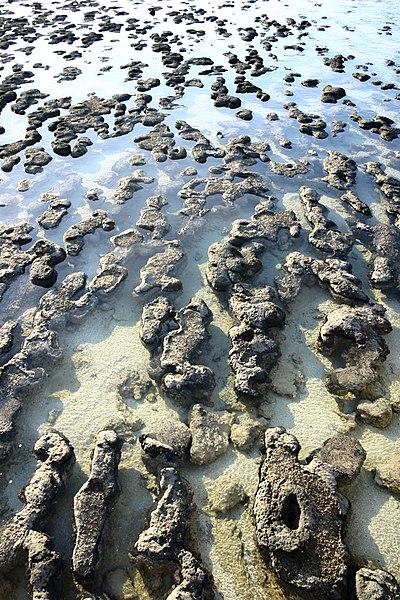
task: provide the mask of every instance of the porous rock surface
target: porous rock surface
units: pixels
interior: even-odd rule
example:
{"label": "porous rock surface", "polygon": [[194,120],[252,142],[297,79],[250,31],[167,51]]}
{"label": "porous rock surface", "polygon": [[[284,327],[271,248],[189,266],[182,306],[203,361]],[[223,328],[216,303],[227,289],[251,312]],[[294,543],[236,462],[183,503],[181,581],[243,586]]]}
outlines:
{"label": "porous rock surface", "polygon": [[348,501],[338,492],[336,479],[330,466],[316,458],[306,465],[302,464],[298,458],[300,446],[296,438],[281,427],[267,429],[265,436],[265,452],[259,475],[259,483],[254,502],[254,513],[256,528],[257,542],[262,552],[270,557],[272,566],[279,578],[299,591],[311,593],[317,597],[339,600],[346,597],[349,557],[347,549],[342,540],[342,531],[348,508]]}

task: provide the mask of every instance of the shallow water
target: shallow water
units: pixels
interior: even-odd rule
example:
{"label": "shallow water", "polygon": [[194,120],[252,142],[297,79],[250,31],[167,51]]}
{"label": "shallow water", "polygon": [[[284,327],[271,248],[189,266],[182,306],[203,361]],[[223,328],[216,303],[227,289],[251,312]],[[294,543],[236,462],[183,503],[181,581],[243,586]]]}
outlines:
{"label": "shallow water", "polygon": [[[210,177],[209,168],[222,162],[210,157],[205,165],[195,162],[189,151],[193,144],[181,138],[173,123],[180,118],[199,129],[215,146],[224,146],[230,138],[245,134],[271,145],[270,160],[308,164],[308,173],[290,178],[275,174],[268,163],[258,162],[249,169],[264,176],[271,194],[277,197],[276,209],[293,209],[305,231],[287,245],[271,244],[262,257],[263,269],[251,282],[272,285],[286,254],[294,250],[313,255],[306,233],[309,229],[297,192],[303,184],[317,190],[341,231],[351,231],[352,222],[362,219],[339,201],[340,192],[323,182],[322,161],[330,150],[339,150],[356,160],[359,172],[353,189],[372,210],[370,223],[389,222],[376,185],[364,168],[368,161],[381,161],[387,173],[399,178],[399,139],[387,142],[349,119],[354,112],[368,119],[376,114],[388,116],[398,125],[398,89],[383,90],[372,81],[398,84],[400,24],[395,1],[366,0],[362,5],[354,0],[242,3],[235,0],[222,6],[201,3],[207,14],[225,20],[226,36],[215,32],[216,24],[197,14],[198,22],[174,23],[171,11],[188,12],[200,7],[193,2],[158,3],[154,18],[147,10],[153,3],[122,0],[103,4],[92,1],[66,3],[43,0],[40,5],[51,16],[66,15],[65,23],[41,24],[30,55],[21,50],[29,43],[15,36],[15,44],[0,52],[1,80],[10,75],[16,62],[35,75],[16,92],[37,88],[50,96],[18,116],[7,103],[0,116],[1,145],[24,138],[28,114],[48,99],[71,96],[73,105],[93,94],[103,98],[126,92],[134,95],[126,104],[131,108],[136,94],[135,80],[125,81],[127,70],[122,67],[133,60],[145,62],[141,78],[160,77],[161,85],[150,90],[152,108],[159,108],[159,99],[174,95],[174,88],[166,86],[159,54],[153,52],[151,34],[170,30],[180,38],[170,45],[187,58],[207,56],[227,70],[222,73],[228,88],[254,115],[251,121],[240,120],[231,109],[214,107],[209,88],[217,75],[197,75],[209,67],[192,65],[186,79],[200,77],[205,87],[186,87],[172,109],[160,109],[177,142],[189,150],[186,159],[159,163],[132,140],[150,129],[139,124],[127,135],[101,140],[92,129],[84,134],[94,143],[80,159],[53,154],[48,120],[39,128],[42,145],[53,159],[40,173],[31,176],[24,171],[23,160],[9,173],[0,174],[1,224],[27,220],[35,225],[33,240],[44,237],[62,245],[64,230],[101,207],[117,222],[115,230],[86,236],[83,251],[57,266],[58,284],[70,272],[83,271],[92,279],[104,254],[113,250],[109,237],[134,226],[148,196],[163,194],[169,202],[164,211],[172,227],[165,239],[181,239],[185,257],[177,272],[184,288],[169,295],[178,309],[195,297],[204,299],[213,313],[209,340],[201,362],[214,370],[217,384],[208,405],[219,414],[230,413],[239,421],[249,413],[264,426],[282,425],[298,436],[304,457],[337,431],[350,431],[360,440],[368,455],[360,477],[344,491],[353,507],[347,523],[345,540],[358,564],[372,563],[387,569],[400,579],[399,497],[374,484],[373,471],[384,459],[400,454],[398,413],[383,431],[357,422],[350,402],[345,408],[325,388],[325,371],[332,363],[317,351],[318,332],[324,316],[338,304],[320,287],[305,288],[287,310],[286,325],[278,337],[282,354],[263,403],[252,409],[237,400],[227,360],[230,345],[228,333],[233,321],[221,298],[208,286],[205,276],[208,247],[228,234],[233,220],[250,217],[260,199],[249,194],[228,205],[218,195],[207,198],[208,213],[180,235],[186,221],[178,192],[189,178],[181,174],[186,167],[195,166],[199,177]],[[125,437],[119,473],[122,491],[113,510],[102,564],[104,592],[117,599],[150,598],[128,559],[128,548],[137,538],[153,500],[154,480],[142,464],[138,436],[153,430],[164,419],[188,421],[188,410],[177,406],[156,387],[146,372],[150,359],[139,338],[141,309],[154,296],[131,294],[140,281],[139,270],[159,248],[146,232],[144,243],[120,252],[129,277],[83,321],[67,325],[58,335],[64,359],[50,368],[39,390],[25,402],[18,416],[12,461],[0,470],[0,514],[6,518],[21,507],[17,494],[36,468],[31,449],[38,436],[52,426],[66,434],[75,449],[77,461],[68,488],[60,499],[47,528],[65,561],[65,599],[77,597],[67,571],[72,549],[72,499],[90,471],[90,453],[97,432],[112,425]],[[182,472],[192,486],[196,505],[190,529],[192,547],[212,572],[220,599],[233,600],[288,598],[266,566],[255,545],[251,506],[258,480],[259,448],[244,454],[230,445],[229,451],[204,468],[187,463]],[[391,352],[379,375],[380,394],[394,401],[400,393],[399,376],[400,321],[398,291],[387,295],[369,286],[367,268],[368,249],[356,243],[349,256],[354,274],[362,279],[364,292],[385,306],[394,331],[385,338]],[[258,77],[244,76],[272,96],[268,102],[260,102],[254,94],[235,94],[236,74],[224,54],[231,50],[243,61],[248,50],[256,48],[270,71]],[[45,290],[31,285],[26,274],[14,281],[0,303],[2,319],[26,320]],[[223,473],[229,473],[242,485],[250,501],[220,517],[206,510],[212,482]],[[104,13],[122,25],[120,32],[102,31],[103,38],[85,49],[79,41],[49,45],[49,34],[69,22],[76,36],[99,30]],[[142,153],[147,164],[138,168],[154,178],[122,206],[113,200],[118,180],[134,172],[128,158]],[[270,33],[257,20],[265,15],[283,24],[287,18],[310,20],[307,37],[277,37],[270,53],[260,44]],[[321,140],[299,133],[297,120],[289,118],[283,104],[294,100],[302,111],[316,113],[327,122],[328,138]],[[72,207],[57,228],[43,231],[35,223],[47,206],[39,197],[49,190],[70,201]],[[328,84],[343,87],[356,106],[320,103],[321,89]],[[15,1],[3,5],[2,14],[34,21],[39,10],[31,3]],[[122,400],[117,393],[118,384],[128,371],[137,374],[136,396]],[[322,60],[340,53],[347,57],[344,73],[333,72]],[[63,68],[74,66],[83,72],[72,81],[57,81]],[[30,598],[25,581],[14,582],[14,600]],[[126,19],[134,17],[148,30],[139,34],[126,30]],[[255,27],[259,35],[250,42],[242,41],[239,28]],[[100,200],[91,203],[84,195],[91,187],[101,191]],[[350,75],[357,70],[372,74],[370,80],[362,83]],[[332,136],[333,120],[347,123],[344,132]],[[303,87],[300,82],[308,78],[319,78],[318,88]],[[77,49],[83,56],[66,61],[61,54]],[[17,191],[20,180],[28,179],[32,186],[25,192]],[[282,78],[290,72],[302,74],[288,85]],[[278,142],[283,137],[292,141],[292,149],[284,149]],[[304,42],[303,52],[283,47]],[[103,116],[113,132],[113,114]],[[265,119],[273,111],[280,117],[275,122]],[[329,48],[323,55],[315,51],[318,45]],[[132,46],[142,39],[145,45],[140,51]],[[96,10],[93,22],[83,16]]]}

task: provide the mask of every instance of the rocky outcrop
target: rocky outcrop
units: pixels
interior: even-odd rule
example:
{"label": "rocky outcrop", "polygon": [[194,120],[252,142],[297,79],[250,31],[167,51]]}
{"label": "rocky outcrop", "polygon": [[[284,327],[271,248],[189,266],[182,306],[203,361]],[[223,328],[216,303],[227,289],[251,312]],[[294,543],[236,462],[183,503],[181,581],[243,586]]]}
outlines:
{"label": "rocky outcrop", "polygon": [[369,206],[362,201],[352,190],[348,190],[343,194],[340,199],[358,213],[362,214],[366,216],[370,216],[371,212]]}
{"label": "rocky outcrop", "polygon": [[167,394],[180,403],[189,404],[197,400],[209,397],[215,385],[214,376],[212,372],[208,367],[194,364],[207,338],[207,327],[212,318],[212,314],[203,300],[193,301],[176,313],[168,301],[164,298],[159,298],[144,307],[143,311],[141,337],[142,341],[152,352],[152,363],[149,373],[151,377],[160,383]]}
{"label": "rocky outcrop", "polygon": [[363,567],[356,572],[356,594],[357,600],[397,600],[400,595],[400,591],[399,586],[395,578],[389,573],[380,569],[374,569]]}
{"label": "rocky outcrop", "polygon": [[300,226],[293,212],[289,211],[275,213],[270,210],[271,204],[268,200],[258,204],[251,219],[234,221],[228,239],[211,245],[208,252],[208,264],[206,270],[207,282],[216,290],[221,291],[230,289],[233,284],[243,282],[250,278],[261,269],[261,263],[257,256],[263,252],[268,242],[277,242],[279,233],[283,230],[287,230],[291,236],[296,237],[300,234]]}
{"label": "rocky outcrop", "polygon": [[107,294],[115,290],[116,287],[124,280],[125,280],[128,274],[128,270],[120,264],[121,260],[112,252],[100,257],[100,265],[93,280],[89,284],[89,289],[91,292],[98,293]]}
{"label": "rocky outcrop", "polygon": [[66,199],[60,198],[51,201],[48,207],[44,213],[37,219],[37,223],[44,229],[51,229],[57,227],[61,221],[64,216],[68,213],[68,209],[71,205],[70,201]]}
{"label": "rocky outcrop", "polygon": [[122,439],[112,430],[105,430],[98,433],[95,444],[91,464],[91,471],[88,479],[75,496],[74,501],[74,511],[75,543],[72,558],[72,566],[74,579],[85,586],[93,583],[96,576],[96,567],[100,557],[103,534],[112,505],[119,491],[119,486],[117,476],[119,462],[121,454]]}
{"label": "rocky outcrop", "polygon": [[39,302],[40,315],[47,321],[51,323],[52,327],[57,328],[61,327],[68,318],[75,321],[79,320],[88,314],[93,308],[97,301],[92,292],[88,291],[86,287],[87,277],[84,272],[75,272],[66,276],[57,289],[51,290],[42,296]]}
{"label": "rocky outcrop", "polygon": [[349,558],[348,552],[342,540],[342,531],[349,504],[345,497],[338,492],[336,479],[330,466],[315,457],[309,464],[302,464],[297,457],[301,446],[296,438],[281,427],[267,429],[265,436],[265,452],[259,475],[259,483],[254,502],[254,513],[258,545],[263,553],[270,558],[272,567],[282,581],[292,586],[301,593],[311,593],[313,597],[340,600],[346,596]]}
{"label": "rocky outcrop", "polygon": [[397,284],[400,265],[399,261],[400,245],[400,231],[396,226],[384,223],[379,223],[372,225],[366,225],[358,222],[356,232],[357,236],[363,243],[367,245],[371,252],[368,261],[368,274],[372,287],[384,290],[394,288]]}
{"label": "rocky outcrop", "polygon": [[327,373],[326,386],[331,393],[344,395],[350,392],[357,396],[361,395],[368,385],[375,381],[378,375],[378,368],[387,358],[389,351],[383,336],[392,330],[390,323],[384,316],[385,310],[383,306],[376,304],[357,307],[343,306],[327,314],[324,323],[320,329],[318,343],[320,351],[326,355],[339,355],[345,363],[344,368],[337,368]]}
{"label": "rocky outcrop", "polygon": [[166,600],[213,600],[214,596],[212,588],[212,579],[209,573],[201,566],[200,562],[196,559],[192,553],[186,550],[183,550],[179,553],[178,558],[180,565],[180,576],[181,582],[168,596]]}
{"label": "rocky outcrop", "polygon": [[153,196],[147,199],[146,204],[146,208],[141,209],[140,216],[136,224],[140,228],[150,231],[152,239],[159,239],[163,238],[170,228],[170,226],[165,215],[161,211],[162,208],[168,204],[166,198],[160,195],[156,196]]}
{"label": "rocky outcrop", "polygon": [[0,526],[0,575],[6,576],[22,560],[25,564],[29,574],[33,597],[38,600],[47,600],[53,597],[51,593],[51,585],[53,576],[59,572],[61,567],[60,557],[52,548],[52,543],[49,537],[42,531],[44,519],[51,509],[52,504],[56,497],[64,487],[68,472],[75,460],[74,451],[67,439],[60,433],[54,431],[43,435],[36,443],[33,450],[34,454],[41,462],[21,493],[21,499],[24,505],[19,512],[5,520]]}
{"label": "rocky outcrop", "polygon": [[175,143],[174,134],[166,124],[160,123],[154,126],[152,130],[148,133],[134,138],[134,142],[138,144],[141,149],[151,151],[153,158],[158,162],[165,162],[167,158],[174,159],[182,159],[186,157],[186,151],[184,147],[175,147]]}
{"label": "rocky outcrop", "polygon": [[348,157],[344,154],[336,151],[328,151],[328,157],[323,162],[323,168],[328,174],[324,179],[330,185],[340,190],[346,189],[355,183],[357,170],[356,162]]}
{"label": "rocky outcrop", "polygon": [[78,255],[84,245],[84,237],[89,234],[93,233],[96,229],[101,228],[105,231],[111,231],[115,226],[114,220],[110,219],[105,211],[100,209],[92,213],[91,216],[68,228],[64,234],[64,243],[67,254],[74,256]]}
{"label": "rocky outcrop", "polygon": [[350,235],[338,231],[336,224],[330,219],[326,215],[328,211],[320,202],[320,195],[314,190],[303,185],[299,190],[299,194],[303,205],[306,218],[313,228],[309,236],[309,242],[318,250],[327,254],[332,257],[345,257],[351,249],[353,243]]}
{"label": "rocky outcrop", "polygon": [[192,506],[192,492],[188,484],[174,468],[166,468],[161,470],[158,486],[158,498],[155,506],[150,515],[148,525],[135,543],[131,555],[134,564],[144,575],[149,580],[153,580],[154,584],[163,587],[171,583],[171,578],[175,578],[180,571],[179,554],[184,549],[185,537],[188,527],[188,520]]}
{"label": "rocky outcrop", "polygon": [[393,493],[400,494],[400,458],[398,454],[377,465],[375,473],[375,481],[377,484],[386,488]]}
{"label": "rocky outcrop", "polygon": [[228,362],[234,374],[234,389],[240,398],[257,400],[262,398],[263,394],[259,386],[269,382],[269,373],[277,361],[280,355],[279,347],[270,329],[284,325],[285,313],[273,300],[275,296],[274,289],[267,287],[254,287],[242,284],[236,284],[232,289],[232,295],[230,299],[230,305],[233,315],[241,323],[228,331],[232,346],[228,356]]}
{"label": "rocky outcrop", "polygon": [[183,259],[184,255],[179,242],[175,240],[164,244],[164,249],[150,257],[145,266],[140,269],[140,284],[134,290],[134,294],[141,294],[159,287],[162,292],[167,291],[174,291],[182,289],[182,281],[170,274],[175,270],[178,263]]}
{"label": "rocky outcrop", "polygon": [[287,255],[281,267],[285,274],[277,277],[276,281],[279,297],[286,303],[292,302],[299,294],[303,285],[311,285],[317,282],[323,287],[327,287],[333,298],[343,303],[353,304],[363,304],[368,302],[369,298],[363,291],[361,281],[351,273],[352,269],[350,262],[334,258],[323,260],[315,259],[297,252],[292,252]]}
{"label": "rocky outcrop", "polygon": [[359,441],[347,434],[341,433],[337,433],[332,437],[325,441],[322,447],[313,451],[307,461],[310,462],[314,457],[325,463],[329,464],[332,468],[336,479],[339,484],[348,484],[355,480],[359,474],[366,457],[366,453]]}
{"label": "rocky outcrop", "polygon": [[381,164],[377,162],[369,162],[367,165],[367,172],[374,177],[377,184],[380,188],[383,196],[382,201],[386,211],[389,215],[394,217],[396,226],[400,229],[400,180],[394,177],[386,175],[384,171],[381,167]]}
{"label": "rocky outcrop", "polygon": [[146,176],[142,170],[136,170],[132,176],[129,176],[119,179],[117,189],[114,194],[114,198],[117,204],[124,204],[133,197],[134,193],[142,189],[143,188],[142,184],[149,184],[153,182],[154,178],[150,176]]}
{"label": "rocky outcrop", "polygon": [[178,120],[174,123],[177,130],[178,130],[181,137],[186,140],[194,141],[195,143],[191,150],[191,153],[195,161],[199,163],[205,163],[209,157],[221,158],[225,155],[225,151],[221,148],[215,148],[207,137],[202,134],[201,131],[191,126],[186,122],[182,120]]}

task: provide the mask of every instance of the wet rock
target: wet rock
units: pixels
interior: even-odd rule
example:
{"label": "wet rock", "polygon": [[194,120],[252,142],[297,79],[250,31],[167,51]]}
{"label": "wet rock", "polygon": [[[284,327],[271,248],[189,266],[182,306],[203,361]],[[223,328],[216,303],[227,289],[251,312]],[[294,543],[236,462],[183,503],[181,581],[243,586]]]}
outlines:
{"label": "wet rock", "polygon": [[313,451],[307,461],[308,462],[314,458],[316,458],[322,462],[328,464],[332,467],[335,477],[339,484],[348,484],[355,480],[359,474],[366,457],[366,453],[359,441],[347,434],[341,433],[337,433],[332,437],[325,441],[322,447]]}
{"label": "wet rock", "polygon": [[[194,160],[199,163],[205,163],[209,157],[222,158],[226,152],[221,148],[215,148],[207,137],[199,130],[191,126],[186,122],[182,120],[176,120],[175,126],[179,132],[179,134],[183,139],[188,140],[195,141],[195,143],[191,150]],[[197,173],[190,172],[192,175],[196,175]]]}
{"label": "wet rock", "polygon": [[246,499],[246,495],[241,485],[228,473],[226,473],[217,478],[213,483],[208,493],[208,506],[211,512],[224,514],[241,503]]}
{"label": "wet rock", "polygon": [[164,419],[152,427],[152,431],[148,433],[148,436],[153,437],[161,443],[166,445],[173,449],[176,454],[180,457],[183,457],[190,446],[192,437],[190,430],[187,425],[179,421]]}
{"label": "wet rock", "polygon": [[364,567],[357,571],[356,576],[356,592],[357,600],[396,600],[400,593],[398,584],[395,578],[389,573],[380,569],[372,569]]}
{"label": "wet rock", "polygon": [[236,116],[241,119],[247,121],[252,120],[253,116],[253,114],[251,110],[247,109],[242,109],[236,113]]}
{"label": "wet rock", "polygon": [[86,154],[87,152],[87,147],[93,145],[93,142],[88,137],[84,136],[85,137],[79,137],[76,142],[71,148],[71,157],[74,158],[78,158]]}
{"label": "wet rock", "polygon": [[357,236],[363,243],[367,243],[371,252],[368,262],[368,273],[371,284],[374,288],[383,289],[389,289],[396,286],[399,267],[400,235],[398,228],[391,224],[379,223],[372,225],[366,225],[358,222],[356,231],[358,235]]}
{"label": "wet rock", "polygon": [[44,239],[42,240],[38,240],[31,249],[33,258],[30,271],[30,280],[32,284],[44,287],[50,287],[56,282],[57,274],[54,268],[56,265],[65,260],[66,256],[65,250],[53,242]]}
{"label": "wet rock", "polygon": [[228,89],[225,84],[225,78],[220,76],[216,78],[216,80],[211,86],[212,91],[211,96],[212,100],[214,100],[214,105],[217,107],[223,107],[231,109],[235,109],[241,107],[241,102],[240,98],[232,96],[228,94]]}
{"label": "wet rock", "polygon": [[257,256],[265,250],[261,244],[253,242],[248,242],[240,247],[234,246],[228,241],[224,242],[218,242],[210,246],[208,252],[208,262],[206,270],[207,281],[213,289],[220,291],[229,289],[233,283],[243,281],[251,277],[260,270],[262,265]]}
{"label": "wet rock", "polygon": [[305,164],[297,163],[299,164],[289,163],[279,163],[272,160],[270,164],[272,171],[277,174],[282,175],[289,177],[294,177],[295,175],[304,174],[308,172],[308,168]]}
{"label": "wet rock", "polygon": [[387,117],[380,115],[376,115],[371,119],[366,119],[356,114],[354,114],[349,116],[353,121],[357,122],[360,128],[371,132],[380,135],[383,140],[387,141],[391,141],[398,138],[400,133],[400,129],[396,127],[393,127],[394,121]]}
{"label": "wet rock", "polygon": [[63,217],[68,213],[68,209],[71,205],[71,201],[62,198],[51,201],[48,208],[41,216],[37,218],[37,223],[45,229],[49,229],[57,227],[60,223]]}
{"label": "wet rock", "polygon": [[367,172],[373,175],[378,186],[379,186],[384,197],[383,202],[386,212],[390,215],[395,217],[397,227],[400,220],[400,179],[386,175],[382,169],[380,163],[369,162],[367,165]]}
{"label": "wet rock", "polygon": [[60,568],[59,556],[51,549],[51,541],[42,531],[44,519],[51,509],[52,503],[64,487],[68,472],[75,460],[73,448],[65,437],[59,433],[54,431],[44,434],[36,443],[33,450],[35,455],[41,462],[27,484],[21,492],[21,499],[24,505],[18,512],[2,522],[0,529],[0,574],[6,577],[21,560],[25,562],[29,572],[34,598],[49,598],[51,578]]}
{"label": "wet rock", "polygon": [[322,179],[327,182],[332,186],[338,189],[345,189],[354,184],[356,179],[357,167],[355,161],[351,159],[344,154],[336,151],[328,151],[328,157],[323,162],[323,168],[329,175]]}
{"label": "wet rock", "polygon": [[298,458],[300,446],[296,438],[281,427],[267,429],[265,436],[265,453],[259,476],[259,484],[255,498],[254,507],[257,541],[261,551],[271,558],[272,567],[280,579],[302,593],[310,593],[334,600],[346,597],[349,554],[342,540],[342,530],[348,509],[348,500],[337,491],[337,483],[329,465],[315,458],[307,465],[301,463]]}
{"label": "wet rock", "polygon": [[306,218],[313,227],[313,229],[309,235],[309,242],[320,251],[327,253],[332,256],[345,257],[351,249],[353,242],[349,234],[344,234],[337,230],[335,223],[326,216],[328,210],[320,202],[320,197],[318,193],[310,188],[303,186],[299,189],[299,193],[304,209]]}
{"label": "wet rock", "polygon": [[74,500],[74,511],[75,543],[72,558],[72,566],[74,578],[79,582],[86,585],[93,582],[96,575],[96,567],[99,560],[104,529],[111,510],[112,504],[119,491],[119,486],[117,476],[119,462],[121,454],[122,439],[112,430],[105,430],[98,433],[93,452],[89,478],[76,494]]}
{"label": "wet rock", "polygon": [[386,488],[393,493],[400,494],[400,459],[398,455],[395,456],[384,462],[376,467],[375,480],[377,484]]}
{"label": "wet rock", "polygon": [[328,66],[335,72],[344,72],[345,68],[344,63],[347,59],[342,55],[336,55],[331,58],[324,58],[323,60],[324,64]]}
{"label": "wet rock", "polygon": [[392,328],[388,320],[384,318],[385,310],[381,305],[376,304],[357,307],[343,306],[326,315],[324,324],[320,328],[318,343],[320,351],[327,355],[339,352],[345,364],[345,368],[337,368],[327,374],[326,385],[328,390],[333,394],[344,395],[350,392],[357,396],[361,395],[368,385],[375,381],[378,375],[377,369],[386,360],[389,350],[382,336],[390,332]]}
{"label": "wet rock", "polygon": [[4,323],[0,328],[0,356],[7,354],[11,350],[13,343],[14,337],[13,332],[17,326],[17,322],[9,320]]}
{"label": "wet rock", "polygon": [[115,290],[116,287],[124,280],[125,280],[128,274],[128,270],[120,264],[120,259],[112,252],[111,252],[100,257],[100,265],[95,276],[89,285],[89,290],[93,292],[99,292],[107,294]]}
{"label": "wet rock", "polygon": [[232,419],[230,415],[225,415],[219,416],[216,414],[208,411],[197,403],[192,409],[190,415],[189,427],[192,435],[192,443],[190,449],[190,461],[199,465],[204,465],[214,461],[221,455],[225,453],[229,446],[229,434],[232,423]]}
{"label": "wet rock", "polygon": [[142,233],[132,227],[131,229],[127,229],[116,235],[111,237],[110,240],[114,247],[128,248],[133,245],[139,243],[143,242],[144,238]]}
{"label": "wet rock", "polygon": [[267,286],[258,287],[244,284],[235,284],[232,289],[232,295],[229,302],[234,317],[241,322],[253,328],[266,329],[283,325],[285,318],[285,312],[273,301],[276,297],[273,289]]}
{"label": "wet rock", "polygon": [[385,428],[390,424],[393,414],[392,407],[390,401],[384,398],[379,398],[373,401],[364,401],[359,403],[357,407],[357,415],[362,422],[378,428]]}
{"label": "wet rock", "polygon": [[372,215],[369,206],[360,200],[360,198],[351,190],[349,190],[341,196],[341,200],[350,206],[354,210],[359,213],[368,216]]}
{"label": "wet rock", "polygon": [[323,88],[321,96],[321,102],[328,103],[336,103],[339,99],[343,98],[346,94],[344,88],[328,85]]}
{"label": "wet rock", "polygon": [[152,232],[152,239],[159,239],[163,238],[170,228],[170,226],[165,216],[160,210],[169,203],[164,196],[159,195],[157,196],[153,196],[147,199],[146,204],[146,208],[141,209],[140,216],[136,224],[139,227]]}
{"label": "wet rock", "polygon": [[[175,144],[174,135],[173,133],[166,124],[156,124],[152,131],[144,135],[135,137],[133,142],[137,143],[140,148],[146,150],[151,151],[154,159],[158,162],[162,162],[166,161],[168,157],[172,158],[173,157],[184,158],[187,152],[180,148],[174,148]],[[179,156],[175,156],[176,151],[179,151]]]}
{"label": "wet rock", "polygon": [[84,237],[89,234],[94,232],[96,229],[101,228],[105,231],[110,231],[114,228],[115,224],[113,220],[109,218],[106,212],[100,209],[92,213],[92,215],[67,229],[63,236],[65,248],[68,254],[74,256],[78,255],[84,245]]}
{"label": "wet rock", "polygon": [[67,319],[73,319],[78,320],[84,317],[92,310],[96,303],[96,298],[86,287],[87,276],[82,272],[75,272],[66,276],[57,289],[51,290],[42,296],[39,302],[40,315],[55,328],[61,327]]}
{"label": "wet rock", "polygon": [[279,296],[283,302],[290,303],[299,294],[303,285],[313,285],[316,281],[323,287],[327,286],[330,293],[338,301],[354,305],[364,303],[369,301],[368,296],[363,292],[361,281],[351,273],[352,268],[349,262],[335,258],[333,259],[320,260],[305,256],[298,252],[292,252],[287,255],[284,262],[280,267],[284,271],[284,275],[276,277],[276,282]]}
{"label": "wet rock", "polygon": [[25,152],[25,157],[24,168],[27,173],[31,174],[35,174],[43,171],[43,167],[51,161],[52,157],[47,153],[43,147],[36,147],[32,148],[27,148]]}
{"label": "wet rock", "polygon": [[140,269],[140,285],[134,289],[135,294],[139,294],[147,292],[155,288],[159,288],[163,291],[175,291],[181,289],[183,283],[178,279],[170,274],[175,270],[177,264],[184,257],[184,253],[180,248],[180,243],[176,242],[170,242],[164,246],[164,250],[158,252],[148,260],[145,266]]}
{"label": "wet rock", "polygon": [[175,311],[167,298],[160,296],[143,307],[141,321],[140,337],[142,342],[147,348],[152,348],[161,344],[160,337],[164,324],[170,320],[175,318]]}
{"label": "wet rock", "polygon": [[166,468],[161,470],[158,487],[158,498],[155,507],[150,515],[148,526],[140,535],[134,546],[130,556],[135,565],[144,575],[146,579],[153,580],[153,585],[162,586],[164,579],[176,576],[179,571],[179,556],[184,547],[186,533],[188,526],[188,520],[192,506],[192,492],[188,484],[174,468]]}
{"label": "wet rock", "polygon": [[143,188],[142,183],[149,184],[153,182],[155,178],[147,176],[140,170],[136,170],[133,176],[124,177],[118,181],[118,185],[117,189],[114,194],[114,198],[117,204],[123,204],[127,201],[133,197],[134,193],[142,189]]}

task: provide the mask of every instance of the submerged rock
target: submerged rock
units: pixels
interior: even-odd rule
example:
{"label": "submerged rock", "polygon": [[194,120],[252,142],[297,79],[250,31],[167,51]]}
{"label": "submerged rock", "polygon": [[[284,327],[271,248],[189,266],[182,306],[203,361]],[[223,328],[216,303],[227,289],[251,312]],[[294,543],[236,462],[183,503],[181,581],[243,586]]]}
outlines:
{"label": "submerged rock", "polygon": [[360,420],[365,423],[381,429],[387,427],[391,422],[393,415],[392,405],[391,405],[390,401],[384,398],[379,398],[373,401],[366,401],[360,402],[357,406],[357,415]]}
{"label": "submerged rock", "polygon": [[104,430],[97,435],[91,463],[91,469],[89,478],[74,497],[74,521],[76,536],[72,559],[73,575],[78,582],[85,585],[93,583],[96,573],[96,568],[101,551],[101,543],[105,526],[114,500],[119,491],[117,476],[118,466],[121,454],[122,441],[113,430]]}
{"label": "submerged rock", "polygon": [[344,154],[336,151],[328,151],[328,157],[323,162],[323,168],[329,174],[323,179],[326,181],[332,186],[340,190],[348,188],[355,183],[357,170],[356,162],[348,157]]}
{"label": "submerged rock", "polygon": [[65,248],[68,254],[74,256],[78,255],[84,245],[84,237],[89,234],[94,232],[96,229],[101,228],[105,231],[111,231],[115,226],[114,220],[110,219],[105,211],[100,209],[92,213],[92,215],[68,228],[64,234],[64,242]]}
{"label": "submerged rock", "polygon": [[128,276],[128,270],[124,267],[120,265],[120,259],[112,252],[100,257],[100,266],[95,276],[89,285],[89,290],[93,292],[100,292],[106,294],[111,292]]}
{"label": "submerged rock", "polygon": [[337,491],[337,483],[330,466],[315,458],[307,465],[302,464],[298,458],[300,446],[296,438],[281,427],[267,430],[265,436],[265,453],[259,475],[260,479],[255,498],[254,507],[257,541],[261,551],[271,558],[272,567],[281,580],[302,592],[312,593],[316,597],[323,597],[332,600],[340,600],[346,596],[349,558],[348,552],[342,540],[342,531],[349,505],[347,499]]}
{"label": "submerged rock", "polygon": [[322,447],[312,452],[308,460],[316,458],[332,467],[335,477],[339,484],[348,484],[355,480],[359,474],[366,457],[366,453],[359,441],[347,434],[341,433],[337,433],[332,437],[325,441]]}

